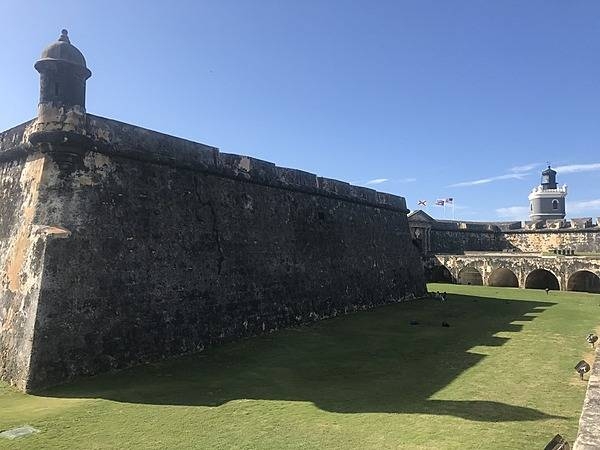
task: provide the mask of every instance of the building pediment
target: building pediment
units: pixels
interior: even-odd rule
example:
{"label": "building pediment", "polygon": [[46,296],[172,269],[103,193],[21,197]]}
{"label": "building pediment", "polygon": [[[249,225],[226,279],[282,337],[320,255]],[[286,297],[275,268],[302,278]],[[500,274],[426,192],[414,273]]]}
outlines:
{"label": "building pediment", "polygon": [[409,222],[420,222],[433,223],[437,222],[437,221],[422,210],[416,210],[411,212],[407,215]]}

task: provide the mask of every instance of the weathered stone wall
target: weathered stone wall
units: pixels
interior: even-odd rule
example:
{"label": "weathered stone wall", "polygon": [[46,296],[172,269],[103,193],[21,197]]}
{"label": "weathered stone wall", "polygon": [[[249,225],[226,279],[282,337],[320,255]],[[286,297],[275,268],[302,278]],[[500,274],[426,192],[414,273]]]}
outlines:
{"label": "weathered stone wall", "polygon": [[554,229],[501,231],[479,230],[444,229],[432,228],[430,232],[431,253],[438,254],[459,254],[466,251],[501,251],[506,250],[529,253],[549,252],[555,249],[572,249],[577,253],[600,253],[600,227],[597,226],[585,229]]}
{"label": "weathered stone wall", "polygon": [[534,223],[535,227],[521,228],[522,224],[518,222],[468,222],[441,220],[436,220],[422,211],[415,211],[409,215],[409,224],[414,238],[425,257],[432,254],[460,254],[466,251],[482,251],[486,252],[503,251],[531,253],[540,253],[549,252],[556,249],[569,249],[577,254],[594,253],[600,253],[600,224],[592,226],[591,219],[572,219],[567,222],[562,220],[555,223],[550,221]]}
{"label": "weathered stone wall", "polygon": [[36,313],[44,243],[44,231],[36,226],[38,193],[44,164],[44,157],[38,153],[26,157],[0,163],[0,378],[7,380],[22,389],[26,388]]}
{"label": "weathered stone wall", "polygon": [[452,230],[444,230],[432,229],[430,233],[431,239],[431,247],[430,251],[433,253],[449,253],[447,254],[461,253],[465,251],[498,251],[503,249],[503,243],[500,235],[492,231]]}
{"label": "weathered stone wall", "polygon": [[572,249],[576,252],[583,253],[600,253],[600,226],[587,229],[573,230],[568,229],[552,230],[511,231],[505,232],[503,237],[509,245],[522,252],[546,252],[556,249]]}
{"label": "weathered stone wall", "polygon": [[63,231],[63,238],[46,241],[28,387],[34,388],[65,380],[74,375],[92,373],[199,350],[214,343],[358,310],[425,293],[422,264],[409,235],[404,199],[241,156],[221,154],[217,149],[89,115],[88,136],[93,140],[87,149],[64,145],[64,137],[48,146],[39,203],[45,222]]}

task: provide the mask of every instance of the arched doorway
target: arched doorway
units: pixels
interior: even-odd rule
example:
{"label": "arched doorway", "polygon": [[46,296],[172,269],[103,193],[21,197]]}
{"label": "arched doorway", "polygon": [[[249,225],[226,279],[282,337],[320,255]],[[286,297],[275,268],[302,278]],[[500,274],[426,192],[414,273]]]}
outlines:
{"label": "arched doorway", "polygon": [[518,279],[516,275],[510,269],[504,268],[500,268],[495,270],[491,273],[488,281],[488,285],[498,287],[518,287]]}
{"label": "arched doorway", "polygon": [[542,289],[559,290],[560,288],[559,282],[555,275],[549,271],[544,269],[536,269],[531,272],[527,277],[525,283],[525,289]]}
{"label": "arched doorway", "polygon": [[465,285],[483,285],[482,277],[480,273],[476,268],[472,267],[466,267],[461,269],[458,275],[458,283]]}
{"label": "arched doorway", "polygon": [[581,270],[572,274],[569,278],[567,285],[567,291],[575,291],[596,293],[600,293],[600,278],[594,273],[590,271],[585,270]]}

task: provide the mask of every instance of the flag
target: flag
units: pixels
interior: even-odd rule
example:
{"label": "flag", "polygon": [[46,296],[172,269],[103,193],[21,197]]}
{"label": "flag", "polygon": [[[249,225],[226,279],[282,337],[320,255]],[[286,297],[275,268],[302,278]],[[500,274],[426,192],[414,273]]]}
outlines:
{"label": "flag", "polygon": [[453,198],[446,198],[445,201],[446,204],[453,204],[454,200]]}
{"label": "flag", "polygon": [[436,206],[444,206],[445,204],[445,200],[443,199],[437,199],[435,203]]}
{"label": "flag", "polygon": [[427,200],[418,200],[418,206],[427,206]]}

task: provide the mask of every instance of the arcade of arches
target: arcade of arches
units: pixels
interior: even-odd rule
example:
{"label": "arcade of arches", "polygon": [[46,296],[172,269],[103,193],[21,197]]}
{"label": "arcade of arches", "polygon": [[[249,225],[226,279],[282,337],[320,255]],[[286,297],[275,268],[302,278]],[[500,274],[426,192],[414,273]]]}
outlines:
{"label": "arcade of arches", "polygon": [[[600,293],[600,277],[592,272],[585,270],[581,270],[570,276],[566,290],[583,292]],[[539,289],[560,290],[559,281],[553,273],[544,269],[535,269],[527,276],[524,287],[527,289]],[[498,287],[519,287],[518,278],[510,269],[500,268],[493,271],[489,276],[487,285]],[[466,267],[460,270],[457,280],[458,284],[477,285],[483,285],[483,279],[481,273],[475,267]]]}
{"label": "arcade of arches", "polygon": [[485,285],[499,287],[519,287],[527,289],[542,289],[576,291],[594,293],[600,293],[600,261],[577,261],[564,259],[545,259],[534,257],[499,256],[485,255],[488,257],[465,255],[436,255],[437,266],[429,269],[430,281],[447,282],[454,282],[467,285]]}

